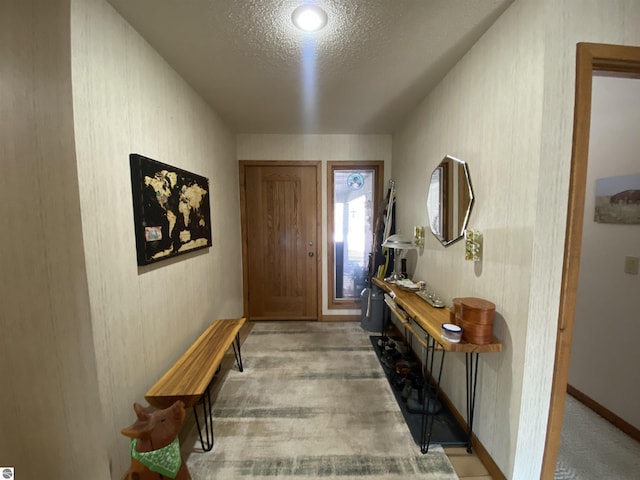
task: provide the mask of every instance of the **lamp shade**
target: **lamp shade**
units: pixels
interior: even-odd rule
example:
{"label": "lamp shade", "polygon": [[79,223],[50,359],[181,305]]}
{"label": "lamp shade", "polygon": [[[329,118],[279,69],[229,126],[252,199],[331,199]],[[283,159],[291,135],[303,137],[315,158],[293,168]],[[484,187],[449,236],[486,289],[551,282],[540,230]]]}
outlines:
{"label": "lamp shade", "polygon": [[416,247],[411,238],[405,236],[401,234],[395,234],[389,236],[382,244],[383,247],[398,249],[404,249],[406,250],[411,249],[415,249]]}

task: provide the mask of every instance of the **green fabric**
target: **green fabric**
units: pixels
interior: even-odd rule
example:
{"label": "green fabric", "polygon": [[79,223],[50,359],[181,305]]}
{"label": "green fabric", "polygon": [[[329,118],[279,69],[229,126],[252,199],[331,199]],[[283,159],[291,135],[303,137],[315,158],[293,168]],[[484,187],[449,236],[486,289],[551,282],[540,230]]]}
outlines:
{"label": "green fabric", "polygon": [[131,444],[131,457],[137,460],[152,471],[171,478],[175,478],[181,466],[181,459],[178,436],[173,442],[162,448],[147,452],[139,452],[136,450],[137,438],[132,439]]}

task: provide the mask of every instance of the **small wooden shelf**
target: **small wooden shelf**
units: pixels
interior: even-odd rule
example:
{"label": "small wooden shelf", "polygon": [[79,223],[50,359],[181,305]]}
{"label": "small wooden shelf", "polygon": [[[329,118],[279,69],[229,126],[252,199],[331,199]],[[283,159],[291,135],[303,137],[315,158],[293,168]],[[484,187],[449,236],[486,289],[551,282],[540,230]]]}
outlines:
{"label": "small wooden shelf", "polygon": [[[478,358],[480,353],[502,352],[502,344],[495,338],[488,344],[473,344],[463,340],[458,343],[452,343],[443,338],[441,324],[446,323],[451,323],[451,314],[448,307],[436,308],[421,298],[413,292],[406,291],[396,285],[374,278],[372,283],[386,292],[385,301],[394,316],[402,323],[405,330],[405,337],[410,333],[412,340],[417,340],[424,349],[425,359],[424,358],[425,378],[431,378],[432,383],[436,388],[436,392],[440,392],[440,384],[446,352],[459,352],[465,354],[467,415],[467,451],[471,453],[471,445],[477,381]],[[420,443],[421,453],[428,453],[434,423],[433,416],[428,416],[425,411],[423,415],[423,428]],[[437,371],[429,371],[433,366],[433,362],[437,352],[439,359],[439,366]]]}

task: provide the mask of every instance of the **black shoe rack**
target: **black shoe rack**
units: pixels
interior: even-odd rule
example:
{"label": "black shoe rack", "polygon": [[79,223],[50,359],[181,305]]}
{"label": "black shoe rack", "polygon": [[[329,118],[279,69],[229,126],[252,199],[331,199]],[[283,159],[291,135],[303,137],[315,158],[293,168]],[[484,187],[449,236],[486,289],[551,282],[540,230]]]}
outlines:
{"label": "black shoe rack", "polygon": [[391,387],[404,418],[414,440],[418,445],[422,446],[425,440],[421,438],[423,415],[428,415],[433,422],[430,444],[451,445],[467,445],[467,435],[465,431],[457,422],[446,406],[436,399],[435,394],[430,385],[425,386],[422,365],[413,358],[410,352],[402,354],[396,346],[402,343],[401,338],[381,336],[370,336],[371,342]]}

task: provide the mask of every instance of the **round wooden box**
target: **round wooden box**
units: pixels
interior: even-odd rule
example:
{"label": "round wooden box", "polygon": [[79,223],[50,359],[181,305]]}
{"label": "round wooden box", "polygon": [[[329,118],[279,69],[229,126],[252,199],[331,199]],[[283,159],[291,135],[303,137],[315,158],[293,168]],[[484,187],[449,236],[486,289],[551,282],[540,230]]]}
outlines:
{"label": "round wooden box", "polygon": [[455,317],[455,323],[463,328],[462,340],[469,343],[481,345],[491,343],[493,339],[493,326],[495,310],[495,304],[487,300],[474,297],[453,298],[453,310]]}

